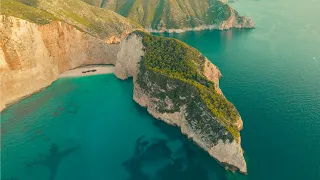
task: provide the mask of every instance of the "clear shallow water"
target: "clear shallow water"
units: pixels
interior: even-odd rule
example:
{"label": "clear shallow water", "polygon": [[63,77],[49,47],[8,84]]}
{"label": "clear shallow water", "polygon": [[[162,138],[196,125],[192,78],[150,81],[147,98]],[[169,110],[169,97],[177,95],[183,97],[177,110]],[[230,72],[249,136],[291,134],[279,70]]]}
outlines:
{"label": "clear shallow water", "polygon": [[1,167],[1,177],[5,180],[64,180],[75,179],[79,180],[92,179],[98,180],[107,179],[117,180],[128,179],[140,180],[149,179],[181,179],[222,180],[227,179],[274,180],[293,179],[320,180],[320,26],[318,22],[320,2],[313,0],[301,1],[277,0],[261,1],[243,0],[232,4],[235,8],[254,19],[257,27],[255,30],[242,30],[190,32],[173,36],[197,48],[218,66],[222,72],[221,87],[226,97],[236,105],[244,121],[244,128],[242,132],[242,143],[248,165],[249,176],[228,173],[204,152],[183,137],[178,129],[155,120],[132,101],[132,81],[119,81],[112,75],[106,75],[59,80],[45,90],[10,107],[1,114]]}

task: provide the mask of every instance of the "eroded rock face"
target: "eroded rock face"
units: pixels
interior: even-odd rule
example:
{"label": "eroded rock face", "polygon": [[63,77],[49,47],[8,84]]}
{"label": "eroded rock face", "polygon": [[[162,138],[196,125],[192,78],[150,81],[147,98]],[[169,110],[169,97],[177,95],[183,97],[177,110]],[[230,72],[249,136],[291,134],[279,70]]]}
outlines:
{"label": "eroded rock face", "polygon": [[0,15],[0,73],[1,83],[0,92],[1,96],[0,103],[0,110],[3,110],[8,104],[12,103],[41,89],[46,87],[56,80],[60,74],[66,71],[83,65],[94,64],[114,64],[116,60],[119,49],[119,44],[111,45],[86,33],[82,32],[71,26],[65,23],[59,22],[55,22],[45,25],[38,25],[21,19]]}
{"label": "eroded rock face", "polygon": [[235,10],[230,7],[229,6],[231,14],[228,20],[222,22],[219,27],[220,30],[224,30],[234,28],[254,28],[255,25],[254,24],[253,20],[249,18],[244,16],[240,16]]}
{"label": "eroded rock face", "polygon": [[220,70],[213,64],[207,59],[205,59],[204,70],[204,76],[209,80],[213,82],[214,82],[215,87],[216,91],[220,94],[222,94],[222,92],[219,86],[219,80],[221,77],[222,76]]}
{"label": "eroded rock face", "polygon": [[[240,144],[240,139],[235,139],[226,128],[219,121],[216,117],[212,116],[211,112],[203,103],[199,98],[199,92],[191,85],[182,81],[170,78],[156,72],[146,70],[142,71],[140,67],[140,62],[143,57],[143,45],[140,37],[134,34],[121,42],[121,46],[141,48],[137,50],[126,50],[121,48],[116,66],[117,77],[124,79],[132,76],[134,83],[134,100],[140,105],[147,108],[148,112],[157,119],[161,119],[169,124],[179,126],[183,134],[187,135],[191,139],[227,168],[234,171],[238,170],[243,173],[247,173],[246,163],[243,156],[243,151]],[[218,68],[206,59],[204,69],[204,75],[215,84],[217,92],[222,94],[218,84],[221,74]],[[242,127],[242,121],[240,115],[236,125],[240,131]]]}
{"label": "eroded rock face", "polygon": [[225,167],[230,169],[234,171],[235,169],[233,168],[239,168],[239,171],[245,173],[247,173],[246,161],[245,163],[242,153],[243,155],[243,151],[242,149],[236,141],[230,142],[228,141],[224,142],[221,140],[219,140],[217,144],[211,147],[208,152],[209,152],[209,154],[217,159],[217,160],[227,166]]}
{"label": "eroded rock face", "polygon": [[143,56],[144,54],[142,40],[142,38],[137,36],[138,35],[132,35],[125,38],[123,39],[120,44],[120,50],[117,56],[117,61],[115,64],[115,74],[118,78],[122,79],[126,79],[129,77],[136,77],[138,70],[138,63]]}

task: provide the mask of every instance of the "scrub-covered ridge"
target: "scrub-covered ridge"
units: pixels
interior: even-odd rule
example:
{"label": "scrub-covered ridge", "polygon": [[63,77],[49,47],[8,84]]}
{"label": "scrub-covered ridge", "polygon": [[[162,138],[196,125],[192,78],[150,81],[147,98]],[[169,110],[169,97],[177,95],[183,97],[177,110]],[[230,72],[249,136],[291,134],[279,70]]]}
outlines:
{"label": "scrub-covered ridge", "polygon": [[82,0],[92,5],[112,10],[140,24],[150,31],[157,32],[167,31],[172,32],[181,32],[190,30],[213,29],[247,28],[253,28],[254,24],[252,20],[244,16],[239,15],[239,13],[227,4],[220,1],[214,0],[151,0],[153,1],[145,0]]}
{"label": "scrub-covered ridge", "polygon": [[117,41],[126,34],[131,32],[135,29],[140,28],[140,26],[131,20],[127,19],[112,11],[91,6],[79,0],[1,0],[1,15],[12,16],[27,20],[38,24],[47,24],[53,21],[61,21],[74,26],[78,29],[106,41]]}

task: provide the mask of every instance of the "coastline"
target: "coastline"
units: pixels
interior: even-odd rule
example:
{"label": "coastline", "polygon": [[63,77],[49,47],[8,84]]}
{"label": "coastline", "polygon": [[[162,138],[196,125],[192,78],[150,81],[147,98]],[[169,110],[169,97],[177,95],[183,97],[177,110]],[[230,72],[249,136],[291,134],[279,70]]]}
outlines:
{"label": "coastline", "polygon": [[215,25],[205,25],[203,26],[198,26],[193,28],[175,29],[169,29],[157,30],[150,28],[146,28],[145,30],[150,33],[178,33],[176,34],[187,32],[194,31],[194,32],[206,30],[221,30],[219,31],[229,30],[234,28],[235,29],[253,29],[256,27],[222,27]]}
{"label": "coastline", "polygon": [[98,75],[105,74],[113,74],[114,72],[114,66],[112,65],[87,65],[89,66],[84,66],[73,69],[65,72],[59,75],[59,78],[79,77],[86,76]]}
{"label": "coastline", "polygon": [[[86,66],[78,67],[74,69],[67,71],[59,75],[58,79],[63,78],[73,78],[80,77],[97,75],[108,74],[113,74],[114,72],[114,66],[112,65],[88,65]],[[0,114],[4,111],[5,111],[7,107],[11,105],[20,101],[21,100],[31,96],[35,94],[40,92],[45,89],[53,83],[54,81],[49,84],[31,93],[29,93],[3,106],[0,106]],[[84,71],[91,71],[93,70],[97,70],[94,72],[81,73]]]}
{"label": "coastline", "polygon": [[216,25],[202,25],[204,26],[199,26],[192,28],[175,29],[166,29],[158,30],[150,28],[146,28],[145,30],[150,33],[163,33],[167,32],[168,33],[182,33],[190,31],[194,31],[211,30],[227,30],[225,29],[218,28],[220,27]]}

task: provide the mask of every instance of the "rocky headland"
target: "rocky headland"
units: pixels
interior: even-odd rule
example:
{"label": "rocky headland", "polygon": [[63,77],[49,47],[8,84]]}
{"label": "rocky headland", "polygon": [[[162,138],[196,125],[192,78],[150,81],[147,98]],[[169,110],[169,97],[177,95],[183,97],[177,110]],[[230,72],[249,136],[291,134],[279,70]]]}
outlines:
{"label": "rocky headland", "polygon": [[[121,79],[126,79],[133,76],[134,92],[134,100],[142,106],[147,108],[148,112],[156,118],[180,127],[182,133],[186,135],[198,145],[208,152],[228,169],[234,171],[238,170],[243,173],[247,173],[246,163],[243,156],[243,151],[240,144],[241,140],[239,132],[242,128],[242,121],[240,115],[232,104],[226,100],[219,87],[219,81],[221,74],[218,68],[209,61],[196,50],[176,40],[155,37],[142,32],[134,32],[121,42],[121,49],[119,52],[115,70],[115,75]],[[155,53],[152,49],[156,47],[161,49],[161,44],[165,44],[166,48],[175,47],[187,50],[192,54],[188,54],[194,57],[190,62],[186,61],[183,65],[179,64],[175,67],[175,65],[162,64],[163,61],[175,61],[174,57],[165,60],[161,55],[162,49]],[[154,57],[161,56],[158,62]],[[182,74],[188,69],[191,73]],[[174,50],[174,54],[180,54]]]}

